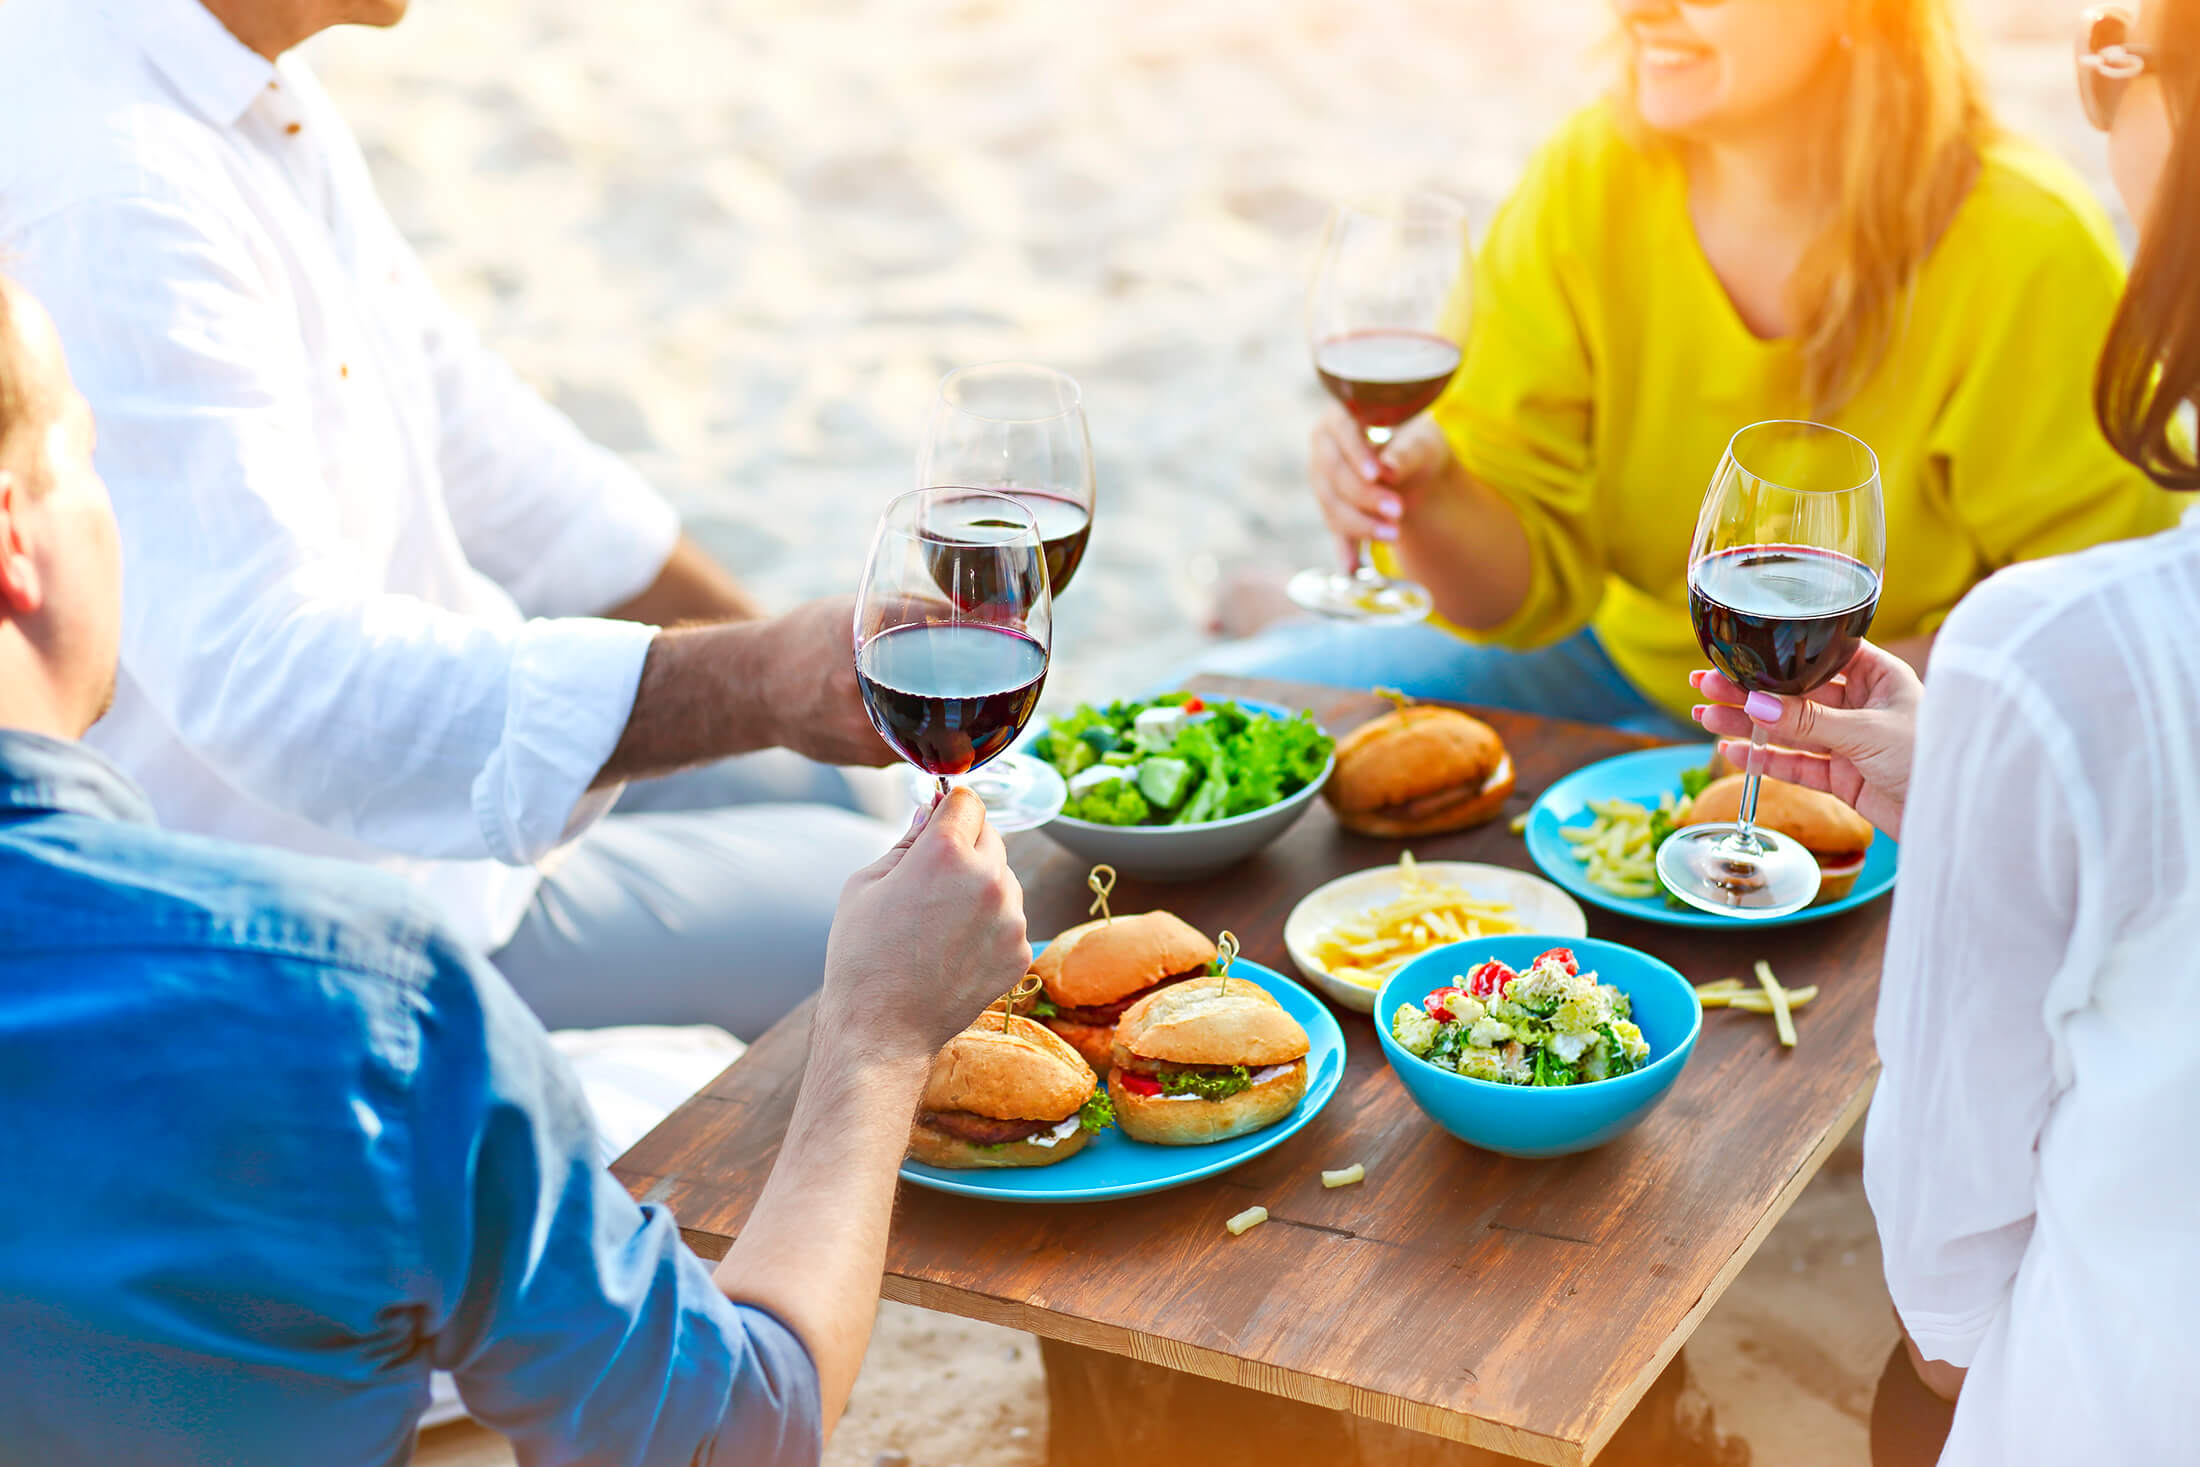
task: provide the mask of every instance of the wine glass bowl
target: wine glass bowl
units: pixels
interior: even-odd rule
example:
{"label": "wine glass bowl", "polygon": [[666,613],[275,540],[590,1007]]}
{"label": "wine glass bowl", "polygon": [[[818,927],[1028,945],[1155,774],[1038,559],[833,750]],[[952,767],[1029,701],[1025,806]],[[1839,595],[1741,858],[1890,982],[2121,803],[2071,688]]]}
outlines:
{"label": "wine glass bowl", "polygon": [[[1464,206],[1442,194],[1414,192],[1375,206],[1340,205],[1330,215],[1308,304],[1308,336],[1317,376],[1378,452],[1390,442],[1397,429],[1431,406],[1449,384],[1461,361],[1460,347],[1439,329],[1459,287],[1468,242]],[[1375,567],[1368,546],[1361,544],[1353,571],[1302,570],[1289,584],[1289,595],[1302,608],[1339,619],[1401,624],[1425,619],[1434,605],[1426,589],[1413,581],[1384,575]]]}
{"label": "wine glass bowl", "polygon": [[[1720,672],[1745,692],[1804,696],[1840,675],[1870,627],[1878,604],[1885,560],[1883,505],[1877,459],[1866,444],[1845,432],[1812,422],[1778,421],[1747,426],[1733,437],[1705,495],[1689,557],[1690,618],[1700,645]],[[1740,816],[1735,823],[1689,826],[1666,841],[1657,854],[1657,869],[1667,888],[1684,902],[1704,910],[1747,918],[1783,917],[1809,906],[1819,893],[1820,871],[1816,859],[1793,839],[1754,825],[1763,726],[1756,723]]]}
{"label": "wine glass bowl", "polygon": [[952,486],[986,490],[1014,500],[1034,517],[1043,543],[1051,593],[1058,596],[1069,585],[1086,551],[1096,500],[1095,470],[1079,384],[1065,373],[1030,362],[994,362],[955,369],[942,378],[920,449],[917,468],[918,487]]}
{"label": "wine glass bowl", "polygon": [[1058,813],[1066,793],[1059,780],[1033,780],[1010,771],[972,777],[1011,745],[1036,708],[1048,668],[1052,628],[1051,598],[1038,526],[1029,512],[1012,500],[963,488],[931,488],[907,492],[889,503],[878,524],[860,592],[854,626],[854,658],[867,715],[886,743],[918,772],[914,793],[924,800],[944,795],[958,778],[985,801],[990,819],[1003,830],[1032,828]]}

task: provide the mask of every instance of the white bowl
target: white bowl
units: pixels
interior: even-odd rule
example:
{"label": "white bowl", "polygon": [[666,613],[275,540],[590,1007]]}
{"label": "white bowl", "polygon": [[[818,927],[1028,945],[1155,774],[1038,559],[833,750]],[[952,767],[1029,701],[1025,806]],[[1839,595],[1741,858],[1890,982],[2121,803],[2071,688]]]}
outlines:
{"label": "white bowl", "polygon": [[[1235,817],[1183,825],[1113,826],[1058,816],[1041,828],[1047,836],[1090,863],[1110,865],[1123,877],[1159,881],[1185,881],[1210,875],[1245,859],[1285,833],[1310,807],[1334,770],[1334,753],[1306,787],[1270,806]],[[1248,699],[1233,699],[1242,709],[1271,717],[1290,717],[1297,711]]]}
{"label": "white bowl", "polygon": [[[1285,923],[1284,942],[1297,968],[1331,1001],[1355,1012],[1372,1013],[1378,990],[1333,975],[1312,957],[1312,948],[1326,929],[1397,899],[1403,892],[1404,875],[1400,866],[1392,864],[1347,875],[1316,889],[1297,904]],[[1515,869],[1480,863],[1433,861],[1417,863],[1417,872],[1432,880],[1460,888],[1478,902],[1506,904],[1519,933],[1567,938],[1587,936],[1585,912],[1566,892],[1543,878]]]}

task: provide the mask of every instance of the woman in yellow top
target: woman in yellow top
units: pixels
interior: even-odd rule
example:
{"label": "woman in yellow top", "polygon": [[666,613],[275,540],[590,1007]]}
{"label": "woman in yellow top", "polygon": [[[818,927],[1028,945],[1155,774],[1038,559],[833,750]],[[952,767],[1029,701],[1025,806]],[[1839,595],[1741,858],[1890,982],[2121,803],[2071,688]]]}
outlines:
{"label": "woman in yellow top", "polygon": [[1687,550],[1701,494],[1732,432],[1759,419],[1810,417],[1836,424],[1869,442],[1882,460],[1889,558],[1873,637],[1916,653],[1967,589],[2006,564],[2165,529],[2177,506],[2108,448],[2091,417],[2090,365],[2123,281],[2119,250],[2104,215],[2069,169],[1996,129],[1961,43],[1952,0],[1613,0],[1628,43],[1625,86],[1559,131],[1491,222],[1451,328],[1465,355],[1444,397],[1377,457],[1341,410],[1314,433],[1313,478],[1327,525],[1343,541],[1374,540],[1379,563],[1429,586],[1444,629],[1288,624],[1205,662],[1228,670],[1372,684],[1662,732],[1686,729],[1698,652],[1687,612]]}

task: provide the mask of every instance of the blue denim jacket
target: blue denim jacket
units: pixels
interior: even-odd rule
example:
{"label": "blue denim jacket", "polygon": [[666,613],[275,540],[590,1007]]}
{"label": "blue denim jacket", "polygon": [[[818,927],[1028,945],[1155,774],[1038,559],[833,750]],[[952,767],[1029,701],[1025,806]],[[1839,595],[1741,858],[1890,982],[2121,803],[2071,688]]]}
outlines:
{"label": "blue denim jacket", "polygon": [[799,1339],[770,1315],[725,1301],[664,1210],[638,1206],[602,1167],[577,1083],[503,979],[447,936],[407,886],[370,870],[161,833],[127,779],[79,746],[0,729],[0,1463],[98,1467],[396,1464],[408,1460],[431,1369],[451,1370],[472,1413],[511,1436],[528,1464],[814,1464],[821,1451],[818,1376]]}

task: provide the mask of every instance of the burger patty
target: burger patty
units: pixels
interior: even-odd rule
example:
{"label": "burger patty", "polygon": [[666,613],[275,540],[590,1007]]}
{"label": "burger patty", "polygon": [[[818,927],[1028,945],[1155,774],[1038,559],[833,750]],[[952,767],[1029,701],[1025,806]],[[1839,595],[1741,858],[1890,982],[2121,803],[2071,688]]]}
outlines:
{"label": "burger patty", "polygon": [[[1260,1067],[1245,1065],[1208,1065],[1183,1063],[1151,1059],[1129,1053],[1117,1067],[1136,1073],[1152,1075],[1160,1073],[1226,1075],[1239,1068],[1255,1069]],[[1116,1051],[1118,1055],[1126,1055],[1119,1045]]]}
{"label": "burger patty", "polygon": [[1379,808],[1371,813],[1384,818],[1400,820],[1413,820],[1438,817],[1452,808],[1481,797],[1481,785],[1466,786],[1462,785]]}
{"label": "burger patty", "polygon": [[1114,1025],[1132,1004],[1162,988],[1207,975],[1204,969],[1168,976],[1151,986],[1137,991],[1111,1004],[1083,1007],[1056,1005],[1056,1017],[1064,1022],[1092,1026]]}
{"label": "burger patty", "polygon": [[994,1145],[1026,1140],[1042,1131],[1050,1130],[1060,1122],[1024,1120],[1002,1120],[962,1111],[924,1111],[919,1118],[920,1124],[967,1142],[982,1145]]}

